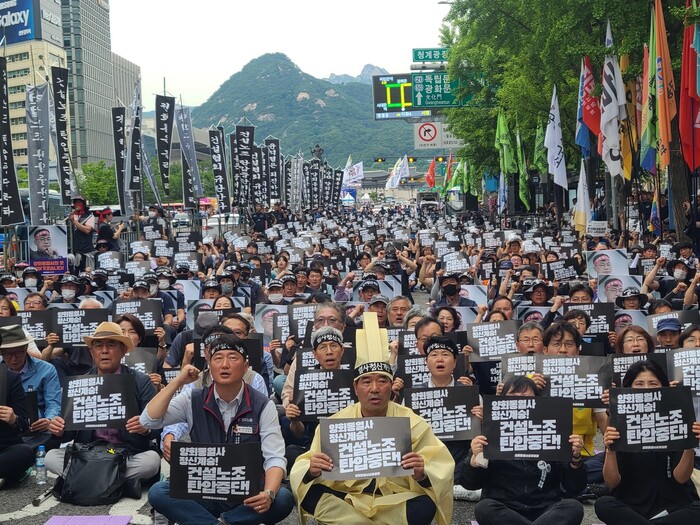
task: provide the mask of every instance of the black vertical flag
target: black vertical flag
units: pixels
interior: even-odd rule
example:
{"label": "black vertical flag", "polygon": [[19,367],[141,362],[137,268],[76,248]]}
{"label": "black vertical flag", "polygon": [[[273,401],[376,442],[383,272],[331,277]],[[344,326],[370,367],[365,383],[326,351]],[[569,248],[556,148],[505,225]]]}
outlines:
{"label": "black vertical flag", "polygon": [[212,163],[212,168],[214,179],[214,185],[220,214],[227,214],[231,212],[229,186],[228,181],[226,157],[224,143],[224,136],[221,130],[217,129],[210,129],[209,134],[210,152]]}
{"label": "black vertical flag", "polygon": [[283,169],[281,156],[279,151],[280,145],[279,139],[277,139],[269,135],[264,141],[267,148],[267,161],[266,165],[267,171],[267,178],[269,185],[269,196],[270,200],[278,201],[282,199],[281,190],[281,170]]}
{"label": "black vertical flag", "polygon": [[321,187],[321,193],[322,197],[321,206],[324,208],[329,207],[331,204],[334,175],[333,168],[327,165],[321,165],[322,172]]}
{"label": "black vertical flag", "polygon": [[281,186],[282,188],[282,199],[286,206],[291,206],[291,200],[292,174],[292,156],[286,156],[283,163],[282,182]]}
{"label": "black vertical flag", "polygon": [[304,161],[302,165],[301,180],[301,193],[302,197],[301,208],[304,209],[308,209],[313,207],[311,204],[311,173],[310,171],[311,167],[309,162]]}
{"label": "black vertical flag", "polygon": [[310,162],[309,178],[308,180],[310,184],[310,206],[313,210],[319,207],[321,195],[321,187],[320,183],[321,177],[321,168],[322,168],[320,159],[313,158]]}
{"label": "black vertical flag", "polygon": [[185,209],[189,209],[198,210],[198,202],[195,195],[195,182],[194,169],[196,169],[196,153],[192,150],[193,142],[191,139],[192,132],[189,117],[184,107],[180,106],[175,109],[175,121],[177,126],[180,148],[182,164],[183,190],[183,204]]}
{"label": "black vertical flag", "polygon": [[343,178],[344,170],[340,169],[335,169],[334,172],[332,196],[331,197],[331,207],[338,207],[340,204],[340,196]]}
{"label": "black vertical flag", "polygon": [[254,142],[254,135],[255,127],[251,126],[237,125],[235,131],[236,137],[235,142],[234,163],[237,168],[237,181],[236,183],[239,187],[240,207],[247,208],[250,204],[251,183],[253,175],[252,170],[252,158]]}
{"label": "black vertical flag", "polygon": [[174,118],[175,98],[161,95],[156,95],[156,148],[162,185],[166,196],[170,195],[169,171],[170,173],[172,134]]}
{"label": "black vertical flag", "polygon": [[2,178],[2,184],[0,198],[0,225],[5,226],[25,223],[25,219],[19,191],[14,161],[12,145],[9,112],[7,62],[6,57],[0,57],[0,95],[2,99],[2,112],[0,116],[0,146]]}
{"label": "black vertical flag", "polygon": [[71,190],[71,180],[73,177],[69,145],[68,122],[67,108],[68,104],[67,96],[68,90],[68,69],[54,66],[51,68],[52,76],[52,88],[54,100],[54,109],[57,140],[56,144],[57,150],[58,177],[61,196],[63,205],[70,205],[72,197]]}
{"label": "black vertical flag", "polygon": [[267,146],[263,144],[258,146],[260,153],[261,177],[261,201],[264,206],[269,206],[270,202],[270,196],[269,171],[267,166],[268,158]]}
{"label": "black vertical flag", "polygon": [[252,148],[251,163],[250,194],[250,205],[263,204],[263,198],[262,179],[263,175],[262,171],[261,150],[258,145],[254,144]]}
{"label": "black vertical flag", "polygon": [[115,168],[118,190],[118,195],[120,203],[120,208],[124,213],[126,203],[124,183],[125,181],[126,155],[126,142],[125,127],[126,109],[123,107],[114,107],[112,110],[112,126],[115,157]]}
{"label": "black vertical flag", "polygon": [[229,135],[231,158],[231,171],[232,175],[231,179],[232,187],[231,185],[232,203],[232,207],[240,207],[240,176],[239,167],[237,163],[237,157],[236,136],[235,132]]}

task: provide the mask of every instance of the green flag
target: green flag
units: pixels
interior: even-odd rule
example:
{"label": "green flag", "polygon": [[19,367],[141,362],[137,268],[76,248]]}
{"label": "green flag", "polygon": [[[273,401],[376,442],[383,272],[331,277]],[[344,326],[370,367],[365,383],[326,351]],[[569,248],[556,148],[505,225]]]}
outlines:
{"label": "green flag", "polygon": [[540,120],[537,127],[536,134],[535,147],[533,160],[533,164],[538,171],[542,174],[548,173],[547,151],[544,144],[544,139],[545,135],[542,121]]}
{"label": "green flag", "polygon": [[519,130],[516,127],[516,141],[517,151],[516,149],[518,163],[519,179],[519,197],[528,212],[530,210],[530,193],[528,185],[529,181],[529,177],[526,164],[524,150]]}
{"label": "green flag", "polygon": [[464,162],[459,162],[453,169],[453,173],[450,179],[447,184],[447,189],[448,191],[458,185],[461,189],[461,182],[462,172],[461,167]]}
{"label": "green flag", "polygon": [[510,137],[507,120],[505,114],[502,109],[499,109],[495,143],[495,147],[499,152],[501,173],[517,173],[518,170]]}

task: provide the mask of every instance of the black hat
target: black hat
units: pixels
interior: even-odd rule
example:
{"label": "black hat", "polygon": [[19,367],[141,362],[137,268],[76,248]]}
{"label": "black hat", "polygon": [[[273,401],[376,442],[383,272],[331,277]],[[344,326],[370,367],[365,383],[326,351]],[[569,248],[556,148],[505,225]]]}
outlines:
{"label": "black hat", "polygon": [[230,272],[223,271],[225,272],[222,272],[216,276],[216,280],[219,282],[223,279],[228,279],[235,280],[233,274]]}
{"label": "black hat", "polygon": [[616,298],[615,302],[616,306],[620,308],[624,308],[623,303],[624,299],[637,297],[640,303],[639,308],[643,307],[648,301],[648,295],[641,293],[639,289],[635,287],[628,287],[623,290],[622,295]]}
{"label": "black hat", "polygon": [[365,289],[372,288],[378,291],[380,290],[380,287],[378,281],[374,280],[364,280],[359,283],[358,290],[360,291],[364,291]]}
{"label": "black hat", "polygon": [[147,281],[143,280],[139,280],[135,281],[132,287],[134,290],[138,288],[144,289],[150,291],[150,285]]}
{"label": "black hat", "polygon": [[455,279],[458,283],[461,275],[457,272],[449,272],[451,273],[446,273],[443,275],[439,277],[439,285],[442,286],[442,284],[445,280],[450,279]]}
{"label": "black hat", "polygon": [[70,283],[76,285],[78,289],[75,296],[79,296],[83,294],[85,288],[80,278],[74,275],[70,274],[63,274],[60,279],[53,284],[53,288],[59,293],[61,293],[62,285]]}
{"label": "black hat", "polygon": [[216,352],[226,350],[233,350],[239,352],[247,362],[248,359],[248,352],[246,348],[235,335],[227,334],[222,334],[212,343],[209,349],[210,355],[212,358]]}
{"label": "black hat", "polygon": [[456,357],[459,355],[460,351],[456,343],[451,339],[447,337],[443,336],[432,336],[426,341],[424,349],[425,351],[425,355],[428,356],[431,351],[438,350],[446,350],[452,353]]}
{"label": "black hat", "polygon": [[687,260],[683,259],[674,259],[667,263],[666,269],[669,276],[673,276],[674,268],[677,264],[681,264],[685,265],[688,271],[687,272],[686,280],[692,279],[695,273],[695,269],[691,267]]}
{"label": "black hat", "polygon": [[283,284],[287,282],[292,282],[296,284],[297,279],[296,278],[294,274],[285,273],[285,274],[280,277],[279,278],[279,279]]}
{"label": "black hat", "polygon": [[281,280],[277,279],[273,279],[268,282],[267,287],[268,291],[271,288],[281,288],[283,287],[283,283]]}
{"label": "black hat", "polygon": [[210,279],[208,280],[207,280],[203,283],[201,288],[202,292],[206,291],[208,289],[215,289],[221,292],[221,286],[216,280]]}
{"label": "black hat", "polygon": [[535,279],[529,282],[529,288],[523,291],[523,296],[526,300],[530,300],[531,295],[534,290],[537,286],[544,286],[546,294],[546,299],[549,300],[553,297],[554,293],[553,286],[549,284],[545,281],[540,279]]}
{"label": "black hat", "polygon": [[142,275],[141,279],[147,281],[154,282],[152,283],[157,283],[158,279],[158,277],[156,273],[152,271],[147,271]]}
{"label": "black hat", "polygon": [[163,277],[167,277],[170,281],[171,284],[175,282],[177,279],[176,277],[170,268],[166,267],[159,267],[155,270],[155,274],[160,278]]}

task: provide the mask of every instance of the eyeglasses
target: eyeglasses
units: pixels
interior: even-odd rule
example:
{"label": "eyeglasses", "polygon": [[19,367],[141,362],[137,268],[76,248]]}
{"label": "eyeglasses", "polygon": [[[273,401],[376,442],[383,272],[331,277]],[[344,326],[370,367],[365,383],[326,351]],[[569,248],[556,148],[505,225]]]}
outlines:
{"label": "eyeglasses", "polygon": [[93,342],[93,348],[99,350],[104,348],[110,351],[116,350],[122,348],[122,343],[118,341],[110,340],[104,340],[102,341],[98,340]]}
{"label": "eyeglasses", "polygon": [[26,352],[27,351],[23,350],[22,351],[8,352],[4,351],[0,353],[5,361],[7,361],[11,359],[17,359],[21,357],[22,355],[26,353]]}
{"label": "eyeglasses", "polygon": [[533,337],[535,338],[522,338],[517,341],[526,345],[537,345],[542,343],[543,341],[542,339],[538,337]]}
{"label": "eyeglasses", "polygon": [[605,288],[606,291],[615,292],[615,293],[622,292],[622,287],[615,286],[611,286]]}
{"label": "eyeglasses", "polygon": [[316,326],[329,325],[334,325],[340,323],[339,319],[334,317],[330,317],[328,318],[317,318],[314,323]]}
{"label": "eyeglasses", "polygon": [[25,307],[29,306],[31,307],[42,306],[43,303],[40,301],[25,301],[24,306],[25,304]]}
{"label": "eyeglasses", "polygon": [[631,344],[636,342],[641,343],[646,342],[646,338],[642,336],[639,336],[635,337],[626,337],[623,341],[624,344]]}

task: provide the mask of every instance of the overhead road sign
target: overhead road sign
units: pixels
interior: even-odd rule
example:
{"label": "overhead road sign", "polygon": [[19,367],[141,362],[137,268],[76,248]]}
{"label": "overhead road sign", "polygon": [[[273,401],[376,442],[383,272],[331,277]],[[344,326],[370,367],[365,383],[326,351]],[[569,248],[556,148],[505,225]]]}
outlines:
{"label": "overhead road sign", "polygon": [[419,48],[413,49],[413,62],[445,62],[448,60],[449,52],[448,48]]}
{"label": "overhead road sign", "polygon": [[411,73],[405,74],[381,75],[372,76],[374,120],[432,117],[433,113],[429,108],[415,108],[413,102],[412,82]]}
{"label": "overhead road sign", "polygon": [[427,108],[434,109],[465,106],[467,101],[456,99],[455,94],[458,88],[458,81],[451,81],[447,72],[430,72],[428,73],[411,73],[411,79],[413,87],[412,92],[412,105],[416,108]]}

